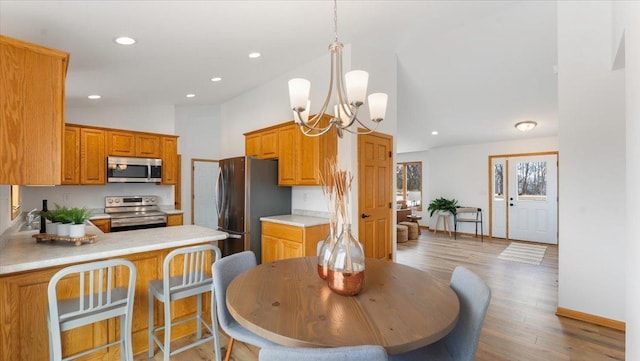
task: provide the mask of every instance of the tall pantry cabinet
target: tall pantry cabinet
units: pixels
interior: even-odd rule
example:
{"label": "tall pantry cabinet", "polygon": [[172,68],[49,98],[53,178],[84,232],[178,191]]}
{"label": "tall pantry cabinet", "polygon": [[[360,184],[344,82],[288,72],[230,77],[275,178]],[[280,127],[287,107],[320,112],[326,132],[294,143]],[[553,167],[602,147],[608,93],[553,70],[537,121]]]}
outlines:
{"label": "tall pantry cabinet", "polygon": [[0,184],[37,185],[52,185],[61,183],[62,169],[61,157],[63,136],[65,81],[69,57],[68,53],[0,35],[0,165]]}

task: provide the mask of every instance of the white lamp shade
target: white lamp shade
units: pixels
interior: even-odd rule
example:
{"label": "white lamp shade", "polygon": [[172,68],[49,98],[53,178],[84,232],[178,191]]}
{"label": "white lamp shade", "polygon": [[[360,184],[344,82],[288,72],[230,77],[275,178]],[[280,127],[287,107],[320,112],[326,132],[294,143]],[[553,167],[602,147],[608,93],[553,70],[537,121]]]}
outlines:
{"label": "white lamp shade", "polygon": [[302,78],[295,78],[288,81],[289,89],[290,101],[291,109],[305,108],[308,102],[310,90],[310,81]]}
{"label": "white lamp shade", "polygon": [[374,93],[368,96],[369,108],[371,120],[373,120],[378,122],[383,120],[385,116],[388,98],[387,94],[383,93]]}
{"label": "white lamp shade", "polygon": [[368,72],[360,70],[354,70],[345,74],[345,84],[346,88],[347,96],[352,104],[358,103],[363,104],[365,100],[366,96],[369,75]]}
{"label": "white lamp shade", "polygon": [[337,105],[334,106],[334,113],[336,118],[340,119],[343,123],[347,123],[350,119],[350,115],[345,111],[344,112],[344,108],[348,108],[347,104],[343,104],[343,106]]}

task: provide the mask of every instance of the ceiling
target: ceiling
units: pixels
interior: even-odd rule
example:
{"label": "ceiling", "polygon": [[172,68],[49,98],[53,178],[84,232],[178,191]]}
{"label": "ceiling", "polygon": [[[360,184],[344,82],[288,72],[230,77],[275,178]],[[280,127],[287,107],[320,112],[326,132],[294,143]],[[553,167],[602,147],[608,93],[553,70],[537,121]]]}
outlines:
{"label": "ceiling", "polygon": [[[16,1],[0,0],[0,33],[71,53],[66,90],[67,107],[220,104],[280,75],[327,53],[327,46],[333,39],[333,3],[329,1],[150,1]],[[370,45],[396,52],[398,60],[398,152],[415,151],[441,146],[557,134],[557,100],[554,75],[551,70],[556,58],[555,25],[549,30],[546,25],[555,21],[555,4],[551,2],[492,1],[374,1],[340,0],[338,4],[339,38],[345,43]],[[526,135],[514,131],[517,109],[523,109],[522,114],[539,122],[540,127]],[[526,44],[531,56],[507,56],[514,47],[509,41]],[[115,45],[113,39],[121,35],[131,36],[138,41],[134,46]],[[514,79],[528,90],[520,89],[504,79]],[[248,54],[254,51],[262,53],[259,59],[249,59]],[[96,102],[86,98],[92,93],[103,97]],[[506,101],[483,101],[482,96],[488,96]],[[469,70],[473,74],[462,74],[455,66]],[[435,128],[441,133],[437,138],[429,135]],[[221,82],[210,82],[213,76],[223,77]],[[474,34],[486,34],[486,38],[474,38]],[[531,82],[544,84],[531,89]],[[188,93],[196,94],[195,98],[185,98]],[[525,66],[513,66],[514,61]]]}

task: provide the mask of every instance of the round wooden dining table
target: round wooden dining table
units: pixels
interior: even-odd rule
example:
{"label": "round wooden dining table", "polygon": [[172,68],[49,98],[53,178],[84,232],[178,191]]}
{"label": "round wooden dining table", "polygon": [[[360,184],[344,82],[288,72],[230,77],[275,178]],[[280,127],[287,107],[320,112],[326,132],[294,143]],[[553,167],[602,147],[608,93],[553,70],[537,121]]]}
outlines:
{"label": "round wooden dining table", "polygon": [[389,354],[397,354],[425,346],[441,339],[453,329],[457,321],[460,307],[457,296],[449,285],[435,280],[429,273],[407,266],[384,260],[365,259],[365,283],[362,291],[356,296],[341,296],[331,291],[324,280],[317,275],[317,257],[306,257],[289,259],[263,264],[242,273],[233,280],[227,289],[226,302],[231,315],[245,328],[273,342],[289,347],[334,347],[360,345],[382,345]]}

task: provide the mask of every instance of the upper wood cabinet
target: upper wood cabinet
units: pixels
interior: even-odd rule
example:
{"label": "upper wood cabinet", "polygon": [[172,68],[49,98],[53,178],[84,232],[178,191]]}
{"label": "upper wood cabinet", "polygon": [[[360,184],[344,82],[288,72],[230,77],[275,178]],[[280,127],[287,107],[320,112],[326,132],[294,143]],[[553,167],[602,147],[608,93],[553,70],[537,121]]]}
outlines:
{"label": "upper wood cabinet", "polygon": [[62,177],[62,184],[80,184],[80,128],[75,126],[69,126],[65,126],[63,143],[62,162],[63,166]]}
{"label": "upper wood cabinet", "polygon": [[67,53],[0,35],[0,165],[0,184],[33,185],[55,185],[61,183],[62,173],[62,146],[64,114],[65,80],[69,57]]}
{"label": "upper wood cabinet", "polygon": [[178,174],[180,170],[178,166],[177,145],[177,137],[171,136],[161,136],[162,159],[163,163],[162,172],[162,184],[172,185],[176,185],[178,182]]}
{"label": "upper wood cabinet", "polygon": [[[337,134],[333,130],[321,136],[315,137],[305,136],[293,122],[288,125],[284,126],[279,129],[278,139],[279,143],[279,162],[278,167],[279,181],[279,185],[321,185],[320,172],[325,169],[325,160],[335,158],[337,154]],[[328,122],[328,117],[322,121],[324,123]]]}
{"label": "upper wood cabinet", "polygon": [[160,136],[154,134],[140,133],[122,130],[109,130],[107,133],[107,155],[112,156],[125,156],[132,157],[155,158],[161,158],[162,149],[161,148],[161,140]]}
{"label": "upper wood cabinet", "polygon": [[279,126],[277,126],[246,133],[245,134],[245,156],[255,156],[259,159],[273,159],[278,158],[279,154],[278,131]]}
{"label": "upper wood cabinet", "polygon": [[102,185],[106,184],[105,141],[105,130],[86,128],[80,128],[80,184],[93,185]]}

